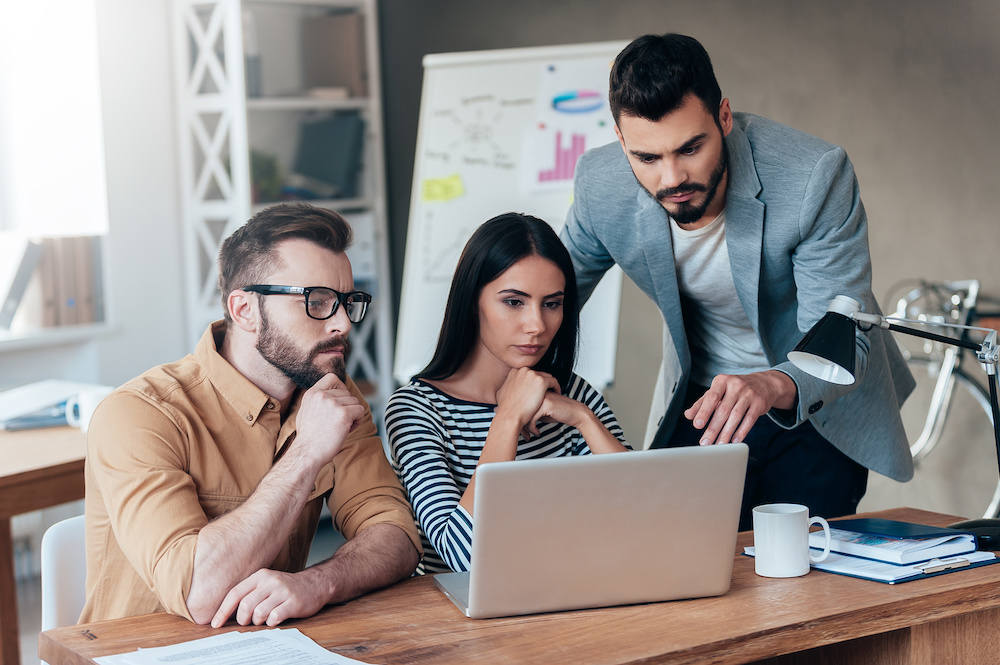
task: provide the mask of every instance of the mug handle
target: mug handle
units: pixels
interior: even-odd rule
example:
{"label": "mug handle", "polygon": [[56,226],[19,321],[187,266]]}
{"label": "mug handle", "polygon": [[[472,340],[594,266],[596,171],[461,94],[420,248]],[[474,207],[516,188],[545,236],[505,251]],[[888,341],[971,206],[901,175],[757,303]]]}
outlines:
{"label": "mug handle", "polygon": [[827,559],[831,551],[832,537],[828,522],[824,518],[817,516],[813,516],[809,522],[810,526],[814,524],[818,525],[822,527],[825,535],[825,542],[824,551],[820,554],[815,556],[810,553],[810,561],[816,563],[821,562]]}
{"label": "mug handle", "polygon": [[830,554],[830,545],[833,541],[833,538],[830,534],[830,524],[821,517],[817,516],[809,518],[809,527],[816,523],[823,528],[823,532],[826,537],[826,543],[823,547],[823,553],[813,556],[812,552],[809,553],[809,560],[814,563],[818,563],[825,560]]}
{"label": "mug handle", "polygon": [[79,395],[73,395],[66,400],[65,415],[67,424],[72,427],[81,428],[81,422],[79,414]]}

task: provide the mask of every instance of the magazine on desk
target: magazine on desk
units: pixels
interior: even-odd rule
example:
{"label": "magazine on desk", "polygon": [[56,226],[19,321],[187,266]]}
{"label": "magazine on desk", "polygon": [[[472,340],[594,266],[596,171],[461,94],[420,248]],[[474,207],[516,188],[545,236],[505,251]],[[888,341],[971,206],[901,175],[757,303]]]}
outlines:
{"label": "magazine on desk", "polygon": [[[940,528],[890,520],[861,518],[835,521],[831,523],[831,551],[898,565],[910,564],[973,552],[976,548],[975,536],[970,533],[947,528]],[[823,532],[815,532],[810,535],[810,547],[822,549],[825,543]]]}

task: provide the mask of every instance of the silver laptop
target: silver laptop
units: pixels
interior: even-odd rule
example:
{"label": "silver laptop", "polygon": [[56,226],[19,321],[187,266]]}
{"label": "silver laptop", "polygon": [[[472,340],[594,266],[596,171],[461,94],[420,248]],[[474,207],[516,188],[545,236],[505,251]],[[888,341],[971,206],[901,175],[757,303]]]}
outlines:
{"label": "silver laptop", "polygon": [[495,463],[477,469],[471,566],[469,572],[437,574],[434,582],[470,618],[487,618],[721,595],[730,588],[748,451],[746,444],[721,445]]}

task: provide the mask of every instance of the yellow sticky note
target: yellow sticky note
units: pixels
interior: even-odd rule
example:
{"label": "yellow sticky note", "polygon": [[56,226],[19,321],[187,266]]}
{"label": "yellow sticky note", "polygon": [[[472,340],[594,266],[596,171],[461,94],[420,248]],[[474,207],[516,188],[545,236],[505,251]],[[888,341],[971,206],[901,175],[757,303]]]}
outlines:
{"label": "yellow sticky note", "polygon": [[448,177],[433,179],[428,179],[423,182],[422,189],[422,197],[424,201],[444,202],[458,197],[464,194],[464,188],[460,174],[454,174]]}

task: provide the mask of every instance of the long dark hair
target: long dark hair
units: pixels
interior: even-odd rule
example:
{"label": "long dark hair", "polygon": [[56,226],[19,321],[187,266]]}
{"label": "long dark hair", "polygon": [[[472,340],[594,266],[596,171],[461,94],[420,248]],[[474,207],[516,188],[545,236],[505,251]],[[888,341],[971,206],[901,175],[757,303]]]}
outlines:
{"label": "long dark hair", "polygon": [[560,268],[565,278],[562,323],[545,354],[534,368],[552,374],[563,388],[567,389],[574,364],[579,323],[577,286],[574,268],[568,252],[552,228],[545,222],[535,217],[518,213],[506,213],[488,220],[477,229],[465,246],[455,271],[434,356],[416,378],[442,380],[452,376],[466,362],[480,336],[478,306],[483,287],[497,278],[519,260],[535,255],[550,261]]}

